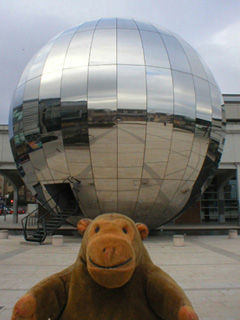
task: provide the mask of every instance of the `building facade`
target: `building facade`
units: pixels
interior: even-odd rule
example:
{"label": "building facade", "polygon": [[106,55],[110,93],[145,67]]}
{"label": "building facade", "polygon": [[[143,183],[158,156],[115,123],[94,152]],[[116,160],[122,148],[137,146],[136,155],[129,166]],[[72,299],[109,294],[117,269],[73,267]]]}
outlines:
{"label": "building facade", "polygon": [[[217,174],[211,184],[202,197],[201,202],[201,220],[217,221],[222,222],[239,220],[239,210],[240,188],[240,109],[240,94],[224,94],[223,97],[225,103],[226,123],[226,134],[223,152]],[[204,212],[208,212],[207,216]]]}
{"label": "building facade", "polygon": [[240,223],[240,206],[239,202],[240,198],[240,146],[240,94],[223,94],[225,108],[226,126],[226,133],[223,151],[219,167],[214,178],[199,200],[181,216],[175,220],[175,223],[199,223],[204,222],[223,223],[233,222]]}

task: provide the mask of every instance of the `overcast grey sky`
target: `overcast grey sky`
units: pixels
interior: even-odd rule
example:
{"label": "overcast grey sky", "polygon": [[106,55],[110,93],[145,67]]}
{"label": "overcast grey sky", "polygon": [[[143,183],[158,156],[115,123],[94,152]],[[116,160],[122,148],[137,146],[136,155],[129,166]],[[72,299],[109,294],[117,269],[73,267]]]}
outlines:
{"label": "overcast grey sky", "polygon": [[103,17],[131,17],[142,20],[146,20],[163,26],[178,34],[198,51],[210,68],[223,93],[240,93],[240,0],[0,0],[0,19],[1,23],[0,42],[0,124],[8,123],[8,113],[12,96],[21,74],[24,68],[33,55],[51,38],[62,31],[85,21]]}

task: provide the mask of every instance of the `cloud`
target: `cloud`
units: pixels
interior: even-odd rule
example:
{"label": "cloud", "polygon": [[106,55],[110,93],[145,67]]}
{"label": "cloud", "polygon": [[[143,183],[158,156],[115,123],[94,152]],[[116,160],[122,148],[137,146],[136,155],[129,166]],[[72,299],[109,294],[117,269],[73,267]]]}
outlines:
{"label": "cloud", "polygon": [[213,34],[208,38],[206,38],[199,42],[195,47],[210,67],[215,77],[221,88],[223,93],[240,93],[240,40],[240,20],[227,26],[223,29]]}

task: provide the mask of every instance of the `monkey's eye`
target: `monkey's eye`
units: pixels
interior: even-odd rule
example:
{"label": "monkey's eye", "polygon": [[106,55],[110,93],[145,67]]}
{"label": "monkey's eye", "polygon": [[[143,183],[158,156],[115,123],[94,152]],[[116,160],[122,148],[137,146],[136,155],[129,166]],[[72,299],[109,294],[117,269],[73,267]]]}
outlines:
{"label": "monkey's eye", "polygon": [[123,228],[122,229],[125,234],[127,234],[127,230],[125,227]]}
{"label": "monkey's eye", "polygon": [[98,233],[100,229],[100,227],[99,226],[95,228],[95,232]]}

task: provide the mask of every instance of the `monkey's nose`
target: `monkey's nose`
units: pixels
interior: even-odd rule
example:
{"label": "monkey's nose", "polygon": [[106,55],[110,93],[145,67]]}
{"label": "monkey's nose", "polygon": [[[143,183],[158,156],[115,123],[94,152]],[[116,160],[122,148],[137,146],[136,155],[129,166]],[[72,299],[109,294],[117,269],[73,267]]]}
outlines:
{"label": "monkey's nose", "polygon": [[105,247],[103,250],[103,252],[107,261],[111,260],[111,259],[113,256],[116,250],[114,247]]}

